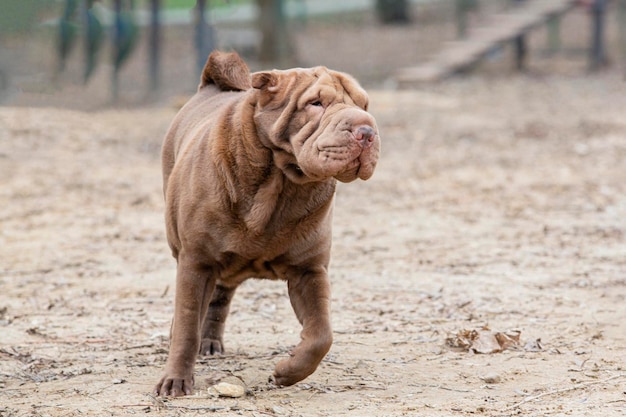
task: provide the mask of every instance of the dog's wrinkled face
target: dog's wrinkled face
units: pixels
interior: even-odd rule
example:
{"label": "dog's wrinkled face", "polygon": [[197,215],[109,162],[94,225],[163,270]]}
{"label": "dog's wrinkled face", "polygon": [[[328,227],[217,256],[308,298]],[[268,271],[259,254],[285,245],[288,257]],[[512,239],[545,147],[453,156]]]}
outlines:
{"label": "dog's wrinkled face", "polygon": [[358,178],[365,180],[372,176],[380,151],[380,139],[375,120],[367,111],[369,97],[353,78],[346,74],[328,70],[322,66],[309,69],[295,69],[283,71],[260,72],[252,74],[252,86],[258,90],[257,95],[255,122],[263,144],[274,150],[275,162],[292,181],[300,183],[327,179],[333,177],[343,182],[350,182]]}

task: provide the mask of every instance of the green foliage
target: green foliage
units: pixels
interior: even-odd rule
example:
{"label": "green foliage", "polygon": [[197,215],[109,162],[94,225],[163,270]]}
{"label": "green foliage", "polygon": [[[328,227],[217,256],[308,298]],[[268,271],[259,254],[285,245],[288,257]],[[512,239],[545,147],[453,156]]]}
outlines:
{"label": "green foliage", "polygon": [[5,33],[19,33],[28,32],[37,21],[37,15],[55,4],[52,0],[0,0],[0,34]]}
{"label": "green foliage", "polygon": [[195,6],[196,1],[194,0],[164,0],[163,3],[163,7],[166,9],[176,9],[191,8]]}
{"label": "green foliage", "polygon": [[115,21],[115,27],[119,32],[115,41],[114,58],[114,65],[116,70],[119,70],[124,61],[128,58],[135,47],[139,32],[137,26],[134,21],[132,13],[124,10],[119,16],[119,20]]}
{"label": "green foliage", "polygon": [[59,20],[58,39],[57,45],[60,59],[59,62],[59,69],[62,70],[65,68],[66,61],[74,45],[75,45],[79,27],[74,20],[78,4],[76,0],[67,0],[63,14]]}
{"label": "green foliage", "polygon": [[[161,4],[163,9],[189,9],[193,8],[196,4],[196,0],[161,0]],[[254,0],[212,0],[208,2],[210,7],[226,7],[232,5],[250,4],[254,2]],[[149,0],[143,0],[139,3],[141,7],[147,7],[149,4]]]}
{"label": "green foliage", "polygon": [[379,19],[384,23],[407,23],[410,21],[409,12],[409,4],[408,0],[376,0],[376,8]]}
{"label": "green foliage", "polygon": [[97,56],[102,44],[104,37],[104,30],[100,21],[91,9],[87,11],[87,24],[86,37],[87,49],[86,62],[84,76],[84,81],[86,82],[94,71],[96,64]]}

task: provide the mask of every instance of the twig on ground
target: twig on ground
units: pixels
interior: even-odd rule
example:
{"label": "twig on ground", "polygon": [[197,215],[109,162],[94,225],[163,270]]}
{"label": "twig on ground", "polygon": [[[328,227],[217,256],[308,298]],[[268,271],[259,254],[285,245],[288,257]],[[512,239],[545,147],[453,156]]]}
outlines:
{"label": "twig on ground", "polygon": [[212,411],[210,412],[221,411],[230,410],[230,407],[216,406],[183,406],[167,404],[165,409],[178,409],[190,411]]}
{"label": "twig on ground", "polygon": [[417,387],[424,387],[440,389],[449,391],[456,392],[466,393],[473,392],[473,390],[469,390],[453,388],[447,387],[440,384],[434,384],[416,383],[412,383],[407,385]]}
{"label": "twig on ground", "polygon": [[562,393],[576,390],[586,388],[590,386],[602,384],[616,379],[622,378],[626,376],[626,374],[618,374],[602,380],[593,381],[582,383],[577,384],[567,388],[557,389],[549,391],[536,395],[527,397],[521,401],[515,404],[504,409],[503,411],[510,411],[524,404],[529,402],[534,401],[543,397]]}
{"label": "twig on ground", "polygon": [[[177,409],[191,411],[209,411],[213,412],[220,411],[231,410],[233,407],[217,406],[198,406],[176,405],[169,403],[160,398],[150,393],[145,395],[152,400],[153,405],[157,410],[157,411],[165,409],[168,410],[172,410]],[[209,399],[209,397],[199,397],[194,396],[190,397],[181,397],[177,400],[190,400],[205,399]]]}
{"label": "twig on ground", "polygon": [[146,394],[146,395],[151,401],[154,407],[159,411],[159,410],[167,408],[166,404],[162,399],[157,396],[150,393]]}
{"label": "twig on ground", "polygon": [[128,346],[123,347],[121,350],[130,350],[146,348],[151,348],[155,346],[155,344],[153,343],[148,343],[144,344],[140,344],[136,345]]}

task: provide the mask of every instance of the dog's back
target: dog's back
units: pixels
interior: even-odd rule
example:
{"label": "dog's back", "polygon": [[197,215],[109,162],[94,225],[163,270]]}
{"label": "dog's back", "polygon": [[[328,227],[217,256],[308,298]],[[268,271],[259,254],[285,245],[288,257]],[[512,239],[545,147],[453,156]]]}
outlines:
{"label": "dog's back", "polygon": [[165,138],[162,149],[163,191],[166,195],[169,177],[174,166],[177,156],[190,140],[197,138],[202,134],[191,134],[191,130],[202,129],[207,133],[211,127],[212,121],[220,111],[236,100],[242,93],[251,88],[250,75],[249,69],[243,60],[235,53],[228,53],[214,52],[209,57],[204,67],[197,93],[183,106],[172,122]]}

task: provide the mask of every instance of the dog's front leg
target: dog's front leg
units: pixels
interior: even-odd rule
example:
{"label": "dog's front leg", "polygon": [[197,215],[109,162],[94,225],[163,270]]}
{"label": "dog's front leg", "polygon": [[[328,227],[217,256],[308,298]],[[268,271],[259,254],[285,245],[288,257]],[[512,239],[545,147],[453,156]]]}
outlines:
{"label": "dog's front leg", "polygon": [[276,366],[274,375],[277,385],[287,386],[297,383],[313,373],[332,345],[332,332],[330,320],[330,287],[325,267],[315,271],[310,271],[302,275],[288,278],[288,288],[291,303],[298,319],[303,327],[301,334],[301,341],[291,353],[290,357],[279,362]]}
{"label": "dog's front leg", "polygon": [[194,382],[193,371],[196,358],[200,344],[200,333],[202,321],[206,314],[216,281],[210,270],[204,267],[182,252],[178,258],[174,317],[171,330],[170,349],[166,365],[165,374],[155,388],[155,393],[162,396],[179,396],[191,394]]}

